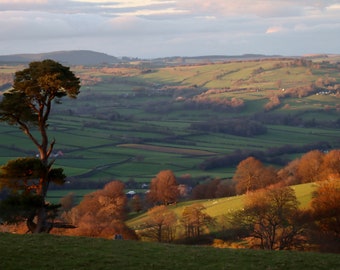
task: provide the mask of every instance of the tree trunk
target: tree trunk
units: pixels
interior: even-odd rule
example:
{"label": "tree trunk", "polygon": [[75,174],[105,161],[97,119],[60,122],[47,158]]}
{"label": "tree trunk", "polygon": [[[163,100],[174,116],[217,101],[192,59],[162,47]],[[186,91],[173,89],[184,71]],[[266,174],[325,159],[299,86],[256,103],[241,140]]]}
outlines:
{"label": "tree trunk", "polygon": [[37,211],[36,218],[37,216],[37,221],[35,229],[33,233],[38,233],[45,232],[46,230],[46,210],[44,206],[41,206]]}
{"label": "tree trunk", "polygon": [[26,223],[28,230],[28,232],[34,233],[36,229],[36,225],[33,220],[34,220],[35,215],[30,216],[27,220]]}

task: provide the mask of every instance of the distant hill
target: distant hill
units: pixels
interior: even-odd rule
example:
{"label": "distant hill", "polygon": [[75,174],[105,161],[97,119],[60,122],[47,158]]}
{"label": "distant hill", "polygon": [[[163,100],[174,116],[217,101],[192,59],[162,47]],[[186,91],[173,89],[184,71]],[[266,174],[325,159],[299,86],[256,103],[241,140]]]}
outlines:
{"label": "distant hill", "polygon": [[75,51],[59,51],[46,53],[34,54],[22,54],[8,55],[0,56],[0,62],[13,63],[28,63],[34,61],[40,61],[46,59],[51,59],[65,64],[72,65],[98,65],[106,63],[110,64],[120,62],[120,59],[106,54],[87,50],[77,50]]}
{"label": "distant hill", "polygon": [[31,54],[26,54],[0,55],[0,63],[11,63],[9,64],[28,63],[34,61],[40,61],[44,59],[51,59],[67,65],[83,65],[94,66],[103,64],[122,63],[133,61],[146,61],[155,65],[160,64],[160,66],[169,65],[203,63],[208,63],[240,60],[244,61],[249,60],[272,58],[279,58],[283,56],[275,55],[249,54],[229,56],[231,55],[210,55],[186,57],[179,57],[179,56],[159,58],[145,60],[136,58],[125,57],[119,58],[103,53],[87,50],[75,50],[71,51],[58,51],[45,53]]}

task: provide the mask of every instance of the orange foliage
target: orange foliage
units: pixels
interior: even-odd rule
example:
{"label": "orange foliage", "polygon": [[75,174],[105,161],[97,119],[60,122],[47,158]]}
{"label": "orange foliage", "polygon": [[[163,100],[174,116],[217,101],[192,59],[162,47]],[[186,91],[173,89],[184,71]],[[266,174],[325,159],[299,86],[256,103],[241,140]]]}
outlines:
{"label": "orange foliage", "polygon": [[314,150],[309,152],[301,157],[296,171],[297,177],[300,181],[302,183],[314,182],[320,180],[321,166],[323,159],[323,153],[318,150]]}
{"label": "orange foliage", "polygon": [[267,168],[263,165],[261,161],[258,160],[253,157],[248,157],[248,158],[240,162],[238,165],[235,173],[233,179],[236,183],[236,191],[238,194],[247,193],[251,191],[263,188],[278,181],[275,170],[272,168]]}
{"label": "orange foliage", "polygon": [[333,234],[338,237],[340,237],[340,176],[331,180],[324,181],[319,183],[319,186],[316,191],[313,199],[311,204],[313,211],[313,215],[316,221],[318,226],[322,231]]}
{"label": "orange foliage", "polygon": [[72,230],[68,230],[67,234],[88,236],[95,237],[102,237],[111,238],[115,234],[121,234],[125,238],[136,239],[134,232],[127,227],[124,222],[126,205],[127,203],[127,198],[124,192],[124,184],[119,181],[113,181],[109,183],[102,189],[86,195],[81,203],[70,211],[64,214],[63,218],[70,223],[76,226],[77,228]]}
{"label": "orange foliage", "polygon": [[170,170],[163,170],[158,173],[156,177],[152,179],[150,186],[150,191],[147,195],[149,201],[153,203],[161,203],[167,205],[172,203],[176,203],[180,195],[177,182],[174,173]]}

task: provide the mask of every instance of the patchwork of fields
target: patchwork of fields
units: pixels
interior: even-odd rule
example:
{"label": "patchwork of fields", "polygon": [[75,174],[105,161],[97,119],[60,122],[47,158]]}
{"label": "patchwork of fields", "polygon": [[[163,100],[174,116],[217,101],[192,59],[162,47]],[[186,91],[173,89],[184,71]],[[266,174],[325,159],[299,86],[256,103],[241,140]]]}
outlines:
{"label": "patchwork of fields", "polygon": [[[221,63],[152,67],[145,72],[145,66],[134,63],[127,67],[76,67],[72,68],[76,74],[82,78],[83,84],[78,98],[74,100],[63,100],[61,104],[56,104],[51,115],[49,129],[51,137],[56,139],[55,151],[56,165],[63,167],[72,187],[86,188],[85,182],[101,183],[113,180],[144,182],[148,183],[161,170],[170,169],[174,171],[176,176],[187,175],[201,179],[208,178],[227,178],[233,175],[236,166],[228,166],[204,170],[199,165],[208,159],[221,157],[239,150],[262,151],[287,145],[299,146],[321,142],[327,142],[331,148],[340,148],[340,134],[339,121],[340,117],[339,96],[340,73],[338,65],[330,62],[327,65],[320,61],[301,63],[293,59],[265,59],[257,61],[240,61]],[[251,117],[258,113],[257,121],[271,116],[271,122],[262,120],[267,132],[260,135],[246,137],[217,132],[193,129],[191,124],[203,121],[209,122],[220,121],[225,119]],[[0,123],[0,164],[20,156],[35,156],[38,152],[18,128]],[[283,91],[293,91],[318,83],[323,84],[323,88],[332,89],[325,94],[311,93],[307,95],[293,95],[283,96]],[[311,125],[275,123],[272,119],[285,117],[305,123],[309,121]],[[273,110],[265,111],[264,107],[274,95],[280,98],[280,103]],[[278,156],[282,159],[289,160],[303,153],[285,154]],[[2,66],[0,73],[13,72],[17,68],[9,66]],[[215,107],[213,103],[221,100],[225,102]],[[243,106],[234,108],[236,101]]]}

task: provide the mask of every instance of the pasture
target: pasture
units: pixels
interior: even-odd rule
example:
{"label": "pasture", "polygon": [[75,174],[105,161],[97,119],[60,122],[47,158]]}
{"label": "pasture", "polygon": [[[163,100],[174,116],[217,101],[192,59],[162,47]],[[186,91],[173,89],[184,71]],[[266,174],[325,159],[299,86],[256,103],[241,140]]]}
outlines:
{"label": "pasture", "polygon": [[[333,68],[297,65],[295,59],[265,59],[257,61],[238,61],[222,63],[199,64],[158,67],[149,65],[151,72],[144,72],[144,66],[140,63],[122,66],[92,67],[72,67],[75,73],[83,79],[83,86],[77,99],[64,99],[62,103],[54,106],[50,119],[50,137],[56,139],[55,152],[55,165],[63,168],[73,188],[85,182],[104,183],[113,180],[127,181],[132,179],[139,183],[148,183],[161,170],[171,169],[178,177],[189,174],[195,178],[231,178],[235,167],[224,167],[202,170],[199,164],[212,157],[218,158],[238,150],[264,150],[287,145],[299,146],[324,141],[334,148],[340,148],[340,129],[336,127],[319,125],[307,128],[299,125],[265,124],[268,133],[250,137],[237,136],[219,132],[193,130],[192,123],[222,119],[249,117],[257,113],[263,113],[263,107],[269,100],[270,96],[281,92],[282,88],[301,87],[314,83],[320,78],[330,77],[335,78],[335,83],[340,83],[339,72]],[[313,94],[305,97],[289,97],[282,99],[282,105],[264,115],[273,117],[286,115],[292,119],[299,118],[321,122],[336,121],[340,116],[338,107],[339,95],[317,95]],[[37,152],[32,144],[17,128],[0,123],[0,160],[2,164],[17,157],[26,156],[35,156]],[[213,106],[199,108],[187,107],[188,102],[200,97],[214,100],[238,98],[246,105],[240,110],[217,109]],[[0,73],[13,72],[22,66],[0,68]],[[212,92],[208,89],[218,89],[222,91]],[[286,159],[290,155],[282,155]]]}
{"label": "pasture", "polygon": [[[168,207],[180,218],[186,206],[196,203],[200,203],[206,208],[205,212],[209,215],[217,220],[222,221],[230,214],[234,212],[243,208],[244,203],[245,195],[239,195],[237,196],[211,199],[207,200],[200,200],[180,202],[174,205]],[[292,187],[299,202],[299,206],[301,209],[305,209],[309,208],[309,205],[312,198],[312,195],[316,187],[315,183],[309,183],[292,186]],[[126,222],[128,226],[134,229],[137,229],[144,226],[148,214],[144,213],[130,219]],[[219,230],[219,228],[210,228],[211,232],[214,232],[216,229]]]}

